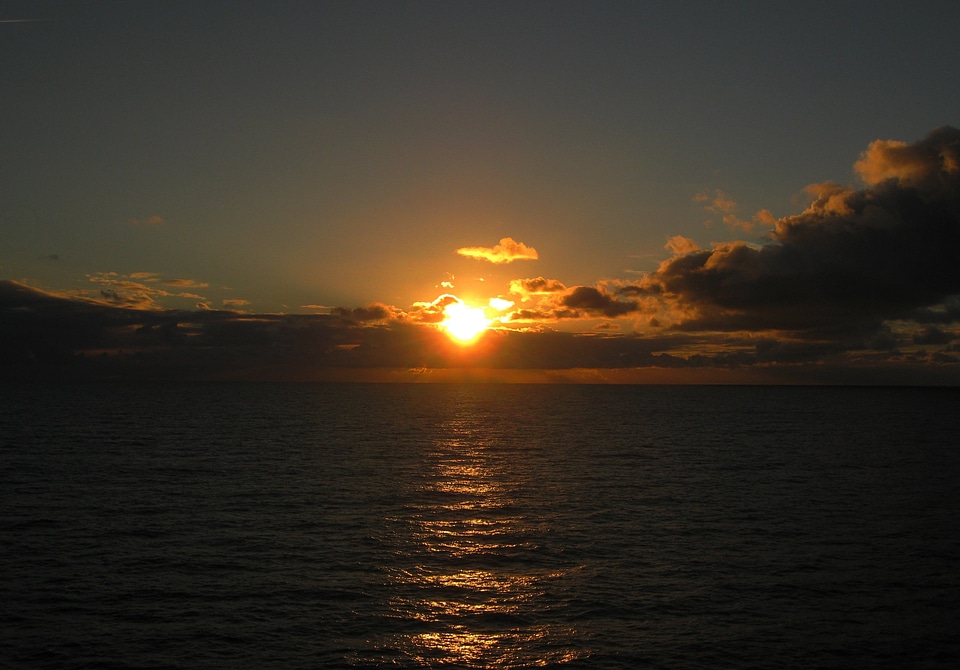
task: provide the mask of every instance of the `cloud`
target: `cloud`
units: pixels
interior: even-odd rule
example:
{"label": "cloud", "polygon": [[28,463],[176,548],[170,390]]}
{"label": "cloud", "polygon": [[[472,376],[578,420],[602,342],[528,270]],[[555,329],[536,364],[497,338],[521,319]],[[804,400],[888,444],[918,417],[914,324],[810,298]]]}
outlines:
{"label": "cloud", "polygon": [[720,215],[723,222],[732,228],[741,230],[745,232],[750,232],[754,226],[751,222],[740,219],[736,214],[737,206],[736,202],[720,189],[715,189],[712,195],[705,192],[701,193],[694,197],[694,201],[698,202],[707,203],[703,205],[706,210]]}
{"label": "cloud", "polygon": [[803,213],[778,220],[768,242],[760,247],[737,241],[718,244],[711,250],[693,251],[670,259],[626,291],[656,298],[675,315],[676,326],[689,330],[779,330],[810,333],[877,332],[884,321],[909,318],[918,309],[932,309],[960,293],[960,274],[956,260],[960,257],[960,131],[945,126],[913,145],[886,141],[873,142],[857,163],[856,169],[869,186],[861,191],[832,184],[815,185],[816,199]]}
{"label": "cloud", "polygon": [[566,287],[563,283],[555,279],[547,279],[540,276],[535,278],[521,279],[515,279],[510,281],[510,285],[509,292],[520,295],[525,300],[534,295],[543,295],[565,291]]}
{"label": "cloud", "polygon": [[890,179],[903,187],[912,187],[925,191],[936,191],[943,187],[956,188],[957,175],[960,170],[960,143],[957,129],[947,126],[932,131],[925,139],[913,144],[890,140],[877,140],[871,143],[855,164],[855,170],[867,185],[876,186]]}
{"label": "cloud", "polygon": [[930,308],[922,308],[915,310],[909,315],[909,319],[920,324],[937,324],[941,325],[955,323],[960,323],[960,296],[952,296],[945,300],[942,304],[934,306]]}
{"label": "cloud", "polygon": [[150,284],[157,281],[154,274],[141,272],[124,275],[114,272],[99,272],[87,277],[90,282],[99,285],[99,294],[101,299],[113,305],[142,309],[161,309],[161,305],[157,302],[158,298],[170,297],[172,293],[166,290]]}
{"label": "cloud", "polygon": [[398,311],[394,307],[381,303],[371,303],[365,307],[360,307],[351,309],[342,307],[334,308],[330,313],[342,318],[361,323],[385,321],[397,317]]}
{"label": "cloud", "polygon": [[[249,305],[250,301],[243,299],[223,299],[222,302],[223,305],[229,307],[241,307]],[[192,297],[198,297],[197,295]]]}
{"label": "cloud", "polygon": [[578,312],[583,312],[590,316],[601,316],[612,318],[628,314],[638,309],[638,304],[635,300],[621,301],[601,288],[597,288],[585,286],[581,286],[573,288],[570,293],[563,296],[559,302],[562,306]]}
{"label": "cloud", "polygon": [[538,254],[535,249],[508,237],[500,239],[499,244],[491,248],[483,247],[466,247],[457,249],[456,253],[460,255],[499,264],[512,262],[516,260],[538,260]]}
{"label": "cloud", "polygon": [[174,292],[162,287],[183,288],[207,288],[207,283],[186,279],[161,279],[157,273],[141,271],[127,274],[112,272],[101,272],[86,276],[89,281],[100,286],[98,293],[100,300],[114,305],[142,309],[163,309],[162,300],[172,298],[196,300],[206,300],[203,296],[188,292]]}
{"label": "cloud", "polygon": [[[382,303],[331,309],[329,314],[257,314],[211,308],[211,301],[175,291],[203,284],[148,272],[91,274],[96,290],[67,295],[41,291],[15,282],[0,281],[0,377],[14,379],[340,379],[352,371],[469,369],[485,380],[489,371],[594,371],[581,377],[629,381],[685,379],[703,382],[960,383],[960,130],[942,127],[914,144],[877,140],[859,158],[856,169],[863,183],[857,188],[822,181],[807,188],[813,202],[801,213],[776,220],[762,245],[734,239],[704,249],[680,234],[666,241],[671,257],[635,281],[606,279],[593,286],[571,286],[543,276],[510,281],[510,293],[490,304],[504,311],[502,327],[486,332],[472,348],[454,346],[436,325],[455,296],[447,294],[404,310]],[[195,299],[196,310],[168,309],[160,303],[189,295]],[[590,322],[590,333],[566,332],[574,319]]]}
{"label": "cloud", "polygon": [[915,343],[923,345],[938,345],[949,344],[957,339],[957,335],[951,332],[947,332],[935,326],[926,326],[913,335],[913,339]]}
{"label": "cloud", "polygon": [[411,322],[416,323],[436,324],[442,322],[445,316],[445,309],[448,304],[463,302],[458,298],[451,294],[442,294],[431,302],[415,302],[407,314],[396,314],[398,318],[405,319]]}
{"label": "cloud", "polygon": [[[596,333],[582,334],[537,329],[489,331],[471,348],[456,347],[438,328],[418,323],[395,308],[376,304],[332,314],[252,314],[221,310],[143,310],[47,292],[10,281],[0,281],[0,380],[83,380],[106,379],[147,380],[375,380],[400,379],[390,371],[423,370],[451,372],[436,378],[451,380],[468,369],[472,380],[692,381],[702,383],[779,381],[869,383],[957,383],[960,364],[952,350],[899,352],[893,348],[850,358],[836,342],[787,340],[744,333],[665,332],[654,336],[627,335],[611,332],[615,324],[601,323]],[[953,336],[941,326],[925,333],[924,342],[943,341]],[[892,327],[884,334],[888,346],[906,342]],[[549,373],[523,376],[519,372],[539,370]],[[446,300],[428,304],[440,307]]]}
{"label": "cloud", "polygon": [[775,216],[767,209],[762,209],[755,214],[753,218],[756,223],[766,226],[774,226],[777,220]]}
{"label": "cloud", "polygon": [[[525,294],[524,301],[533,295],[538,299],[535,307],[521,307],[506,315],[507,322],[554,322],[564,320],[607,318],[618,318],[641,310],[640,302],[632,297],[625,300],[620,296],[630,295],[628,291],[621,291],[618,282],[604,282],[597,287],[585,286],[572,287],[568,289],[555,280],[545,280],[538,278],[534,280],[515,280],[511,283],[513,292],[520,292],[527,288],[541,290]],[[614,286],[613,292],[607,285]],[[520,285],[516,282],[529,282]],[[547,288],[555,289],[548,292]]]}
{"label": "cloud", "polygon": [[676,256],[684,255],[695,251],[699,251],[700,247],[697,243],[690,239],[680,235],[676,235],[669,238],[664,247],[672,252]]}
{"label": "cloud", "polygon": [[767,210],[761,210],[754,215],[751,220],[742,219],[737,215],[738,205],[734,200],[720,189],[715,189],[713,193],[703,192],[694,197],[694,201],[704,203],[704,209],[720,215],[723,222],[732,229],[744,232],[752,232],[759,226],[769,226],[775,224],[776,218]]}
{"label": "cloud", "polygon": [[735,202],[725,193],[719,189],[715,189],[712,195],[706,192],[699,193],[694,197],[694,201],[698,202],[705,203],[704,208],[709,211],[724,215],[731,214],[736,210],[737,206]]}
{"label": "cloud", "polygon": [[162,282],[168,286],[187,288],[205,288],[209,287],[209,283],[186,279],[166,279]]}

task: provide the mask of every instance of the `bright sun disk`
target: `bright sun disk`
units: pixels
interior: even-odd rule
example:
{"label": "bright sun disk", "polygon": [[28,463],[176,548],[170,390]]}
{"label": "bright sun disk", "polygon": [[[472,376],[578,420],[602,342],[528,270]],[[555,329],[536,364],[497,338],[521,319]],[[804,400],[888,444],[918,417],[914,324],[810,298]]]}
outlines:
{"label": "bright sun disk", "polygon": [[444,307],[444,318],[440,325],[452,338],[461,343],[468,343],[473,341],[490,326],[491,320],[487,318],[482,308],[471,307],[461,302],[451,302]]}

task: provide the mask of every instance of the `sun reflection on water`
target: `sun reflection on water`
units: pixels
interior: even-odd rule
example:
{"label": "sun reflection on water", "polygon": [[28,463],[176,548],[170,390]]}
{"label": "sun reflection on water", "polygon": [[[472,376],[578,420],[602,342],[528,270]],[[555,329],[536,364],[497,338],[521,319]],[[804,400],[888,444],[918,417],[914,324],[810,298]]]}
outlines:
{"label": "sun reflection on water", "polygon": [[425,466],[410,484],[403,515],[390,519],[397,563],[388,571],[391,596],[388,608],[399,632],[382,638],[378,648],[402,659],[401,665],[511,668],[553,665],[575,660],[584,654],[570,643],[576,632],[549,622],[547,598],[552,584],[565,578],[564,570],[544,559],[538,539],[546,522],[525,511],[521,499],[525,481],[512,464],[518,454],[499,448],[482,421],[468,411],[443,425],[445,439],[437,440],[426,455]]}

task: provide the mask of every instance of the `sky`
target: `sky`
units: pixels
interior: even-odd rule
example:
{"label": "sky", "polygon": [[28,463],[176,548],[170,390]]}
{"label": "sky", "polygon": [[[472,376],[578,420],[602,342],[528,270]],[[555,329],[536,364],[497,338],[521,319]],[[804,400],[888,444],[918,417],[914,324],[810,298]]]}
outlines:
{"label": "sky", "polygon": [[[307,2],[31,2],[0,2],[0,353],[8,378],[73,377],[668,382],[959,384],[960,376],[960,45],[950,27],[960,24],[956,2]],[[466,344],[448,336],[451,304],[478,315],[489,328]]]}

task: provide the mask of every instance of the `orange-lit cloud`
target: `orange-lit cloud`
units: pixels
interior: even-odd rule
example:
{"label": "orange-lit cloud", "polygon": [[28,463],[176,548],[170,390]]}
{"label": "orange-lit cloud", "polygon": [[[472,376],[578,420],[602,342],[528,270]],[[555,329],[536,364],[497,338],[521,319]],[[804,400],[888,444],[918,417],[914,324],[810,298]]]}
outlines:
{"label": "orange-lit cloud", "polygon": [[115,272],[102,272],[87,276],[89,281],[100,286],[99,293],[99,299],[118,306],[135,307],[141,309],[162,309],[161,305],[156,302],[156,298],[169,297],[172,293],[153,284],[155,281],[153,273],[134,273],[125,276]]}
{"label": "orange-lit cloud", "polygon": [[772,226],[776,224],[777,219],[768,209],[762,209],[755,214],[753,218],[756,223],[766,226]]}
{"label": "orange-lit cloud", "polygon": [[758,225],[767,226],[772,225],[776,220],[768,210],[762,210],[754,215],[751,220],[746,220],[739,217],[737,213],[738,205],[733,199],[720,189],[715,189],[713,194],[703,192],[694,197],[694,201],[704,203],[704,209],[721,216],[722,221],[732,229],[748,233],[754,231]]}
{"label": "orange-lit cloud", "polygon": [[854,166],[857,173],[868,186],[875,186],[887,180],[894,180],[904,187],[915,187],[929,190],[955,182],[960,168],[960,144],[956,137],[956,128],[943,127],[933,131],[925,140],[912,144],[890,140],[877,140],[871,143]]}
{"label": "orange-lit cloud", "polygon": [[457,249],[456,254],[480,260],[485,260],[497,264],[508,263],[518,260],[538,260],[538,254],[535,249],[513,239],[509,237],[501,238],[498,245],[490,248],[484,247],[465,247]]}
{"label": "orange-lit cloud", "polygon": [[166,279],[162,281],[165,285],[170,286],[188,288],[205,288],[209,287],[209,283],[186,279]]}
{"label": "orange-lit cloud", "polygon": [[[956,168],[960,130],[943,127],[917,143],[875,142],[861,157],[857,167],[868,186],[859,190],[826,181],[807,188],[813,202],[799,214],[778,219],[768,212],[757,214],[772,230],[763,245],[734,239],[704,249],[683,235],[672,236],[664,247],[672,254],[655,270],[632,280],[605,279],[593,285],[567,287],[561,280],[541,277],[511,280],[508,292],[491,299],[483,309],[496,326],[470,347],[454,347],[439,327],[449,306],[462,301],[448,292],[404,310],[384,303],[331,309],[329,314],[274,315],[210,309],[211,301],[175,290],[204,284],[185,279],[162,279],[156,272],[102,273],[88,277],[100,291],[57,295],[10,281],[0,282],[0,320],[4,336],[0,351],[0,374],[57,378],[239,378],[316,379],[340,370],[586,370],[606,370],[619,379],[623,370],[716,371],[687,378],[725,380],[720,371],[749,370],[753,383],[770,374],[780,381],[960,383],[960,169]],[[160,307],[166,298],[197,299],[195,312]]]}
{"label": "orange-lit cloud", "polygon": [[[556,381],[690,381],[718,383],[733,381],[847,382],[957,383],[958,328],[946,325],[960,323],[960,304],[927,313],[931,321],[907,339],[893,327],[877,334],[876,345],[887,347],[896,342],[915,347],[915,351],[880,350],[852,352],[857,343],[823,338],[808,340],[756,333],[675,331],[651,335],[622,335],[606,320],[592,333],[559,332],[534,326],[517,330],[499,330],[470,349],[454,346],[439,328],[420,326],[406,318],[366,321],[353,317],[382,316],[344,309],[344,314],[245,314],[205,309],[202,303],[195,312],[134,309],[48,293],[12,281],[0,281],[0,318],[5,336],[0,351],[0,376],[4,379],[46,379],[399,380],[390,370],[450,371],[453,376],[438,373],[437,380],[551,380],[550,371],[571,371]],[[473,372],[457,376],[456,370]]]}
{"label": "orange-lit cloud", "polygon": [[658,269],[624,291],[632,296],[654,298],[682,317],[673,324],[684,329],[791,333],[802,338],[848,338],[843,346],[871,347],[896,341],[896,332],[880,337],[890,320],[922,322],[934,312],[952,314],[960,295],[960,274],[956,261],[960,256],[960,170],[953,167],[960,150],[960,129],[940,128],[918,143],[874,142],[856,166],[871,187],[862,191],[827,183],[810,187],[816,199],[803,213],[777,220],[770,243],[759,246],[736,241],[718,244],[711,250],[694,251],[663,262]]}
{"label": "orange-lit cloud", "polygon": [[537,298],[535,306],[518,308],[505,316],[506,322],[553,322],[565,320],[608,318],[617,318],[639,311],[642,303],[625,292],[621,292],[618,287],[610,288],[602,284],[596,287],[588,286],[578,286],[553,292],[532,293],[528,296]]}
{"label": "orange-lit cloud", "polygon": [[736,202],[720,189],[715,189],[713,193],[701,192],[694,197],[694,201],[704,203],[704,208],[709,211],[724,215],[732,214],[737,208]]}
{"label": "orange-lit cloud", "polygon": [[545,295],[560,292],[566,290],[566,286],[560,281],[556,279],[547,279],[541,276],[535,278],[519,279],[510,280],[509,292],[521,296],[523,300],[527,300],[530,296],[539,295]]}
{"label": "orange-lit cloud", "polygon": [[133,307],[143,309],[162,309],[161,299],[174,298],[207,301],[204,297],[194,293],[168,290],[163,286],[177,288],[205,288],[209,284],[187,279],[161,279],[157,273],[140,271],[127,274],[112,272],[102,272],[88,275],[87,279],[100,287],[98,296],[94,296],[94,299],[105,301],[113,305]]}
{"label": "orange-lit cloud", "polygon": [[699,245],[692,240],[681,235],[676,235],[669,238],[664,247],[670,251],[674,256],[678,256],[700,250]]}
{"label": "orange-lit cloud", "polygon": [[850,215],[852,211],[847,204],[847,195],[850,189],[835,182],[824,182],[807,185],[802,191],[813,200],[807,211],[815,211],[840,215]]}
{"label": "orange-lit cloud", "polygon": [[438,324],[444,319],[444,312],[447,305],[455,302],[459,302],[459,298],[451,294],[442,294],[434,300],[429,302],[424,301],[420,302],[415,302],[405,316],[410,321],[416,323]]}

